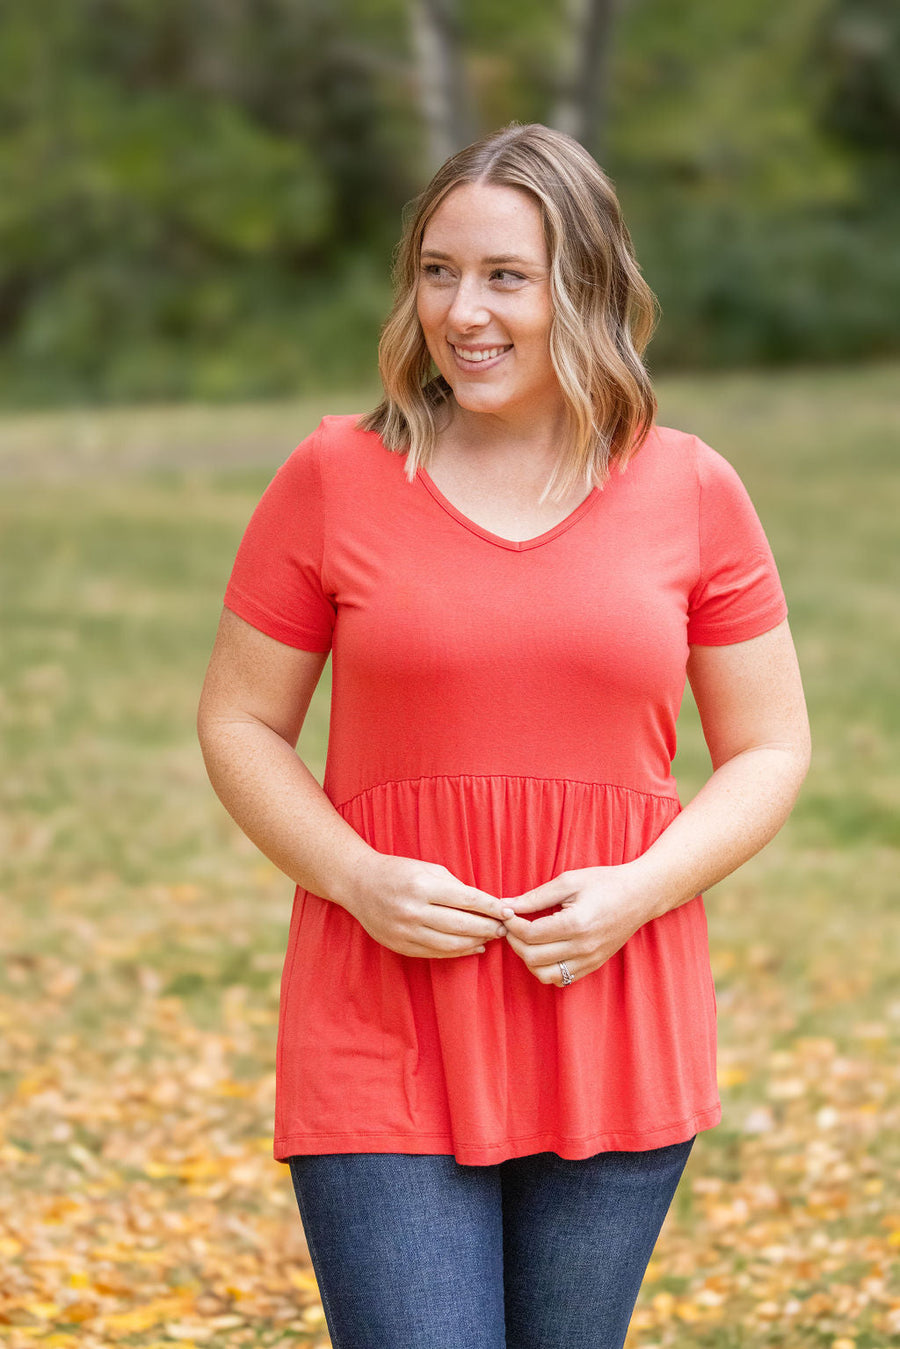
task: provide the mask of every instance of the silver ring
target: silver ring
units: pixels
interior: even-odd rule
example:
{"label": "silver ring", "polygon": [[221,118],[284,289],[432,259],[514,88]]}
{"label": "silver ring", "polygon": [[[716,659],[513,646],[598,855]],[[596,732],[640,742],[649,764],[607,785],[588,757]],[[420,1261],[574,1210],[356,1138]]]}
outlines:
{"label": "silver ring", "polygon": [[569,970],[567,964],[564,962],[558,962],[562,974],[563,986],[566,986],[574,981],[574,977]]}

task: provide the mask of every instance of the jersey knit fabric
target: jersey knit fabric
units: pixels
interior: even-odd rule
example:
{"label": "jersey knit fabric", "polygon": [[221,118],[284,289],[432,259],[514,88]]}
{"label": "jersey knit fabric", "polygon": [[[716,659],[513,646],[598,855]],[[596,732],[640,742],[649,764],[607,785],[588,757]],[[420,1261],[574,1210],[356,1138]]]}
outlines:
{"label": "jersey knit fabric", "polygon": [[[553,528],[524,542],[504,539],[460,514],[423,469],[409,482],[403,455],[389,451],[377,433],[356,429],[354,416],[327,416],[287,459],[262,497],[240,545],[224,600],[228,608],[279,642],[332,655],[333,691],[324,790],[337,811],[377,851],[444,864],[458,879],[499,897],[517,896],[568,869],[625,863],[645,851],[682,809],[671,768],[689,644],[717,645],[744,641],[775,627],[788,612],[770,548],[745,488],[728,462],[695,436],[656,425],[632,460]],[[483,954],[434,959],[403,956],[380,944],[339,904],[297,888],[282,978],[276,1057],[275,1158],[331,1152],[445,1153],[474,1166],[547,1150],[573,1160],[608,1150],[646,1150],[686,1140],[721,1119],[716,1077],[716,1003],[701,895],[642,926],[602,967],[565,987],[541,984],[503,938],[489,941]]]}

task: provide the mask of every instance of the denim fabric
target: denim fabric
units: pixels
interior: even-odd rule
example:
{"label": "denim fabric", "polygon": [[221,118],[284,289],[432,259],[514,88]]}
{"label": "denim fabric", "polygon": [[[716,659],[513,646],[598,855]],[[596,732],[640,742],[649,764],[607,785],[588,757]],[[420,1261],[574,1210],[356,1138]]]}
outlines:
{"label": "denim fabric", "polygon": [[644,1273],[693,1144],[694,1140],[644,1152],[606,1152],[581,1160],[566,1160],[549,1151],[486,1166],[461,1166],[452,1156],[393,1153],[305,1155],[289,1157],[290,1171],[334,1349],[621,1349]]}

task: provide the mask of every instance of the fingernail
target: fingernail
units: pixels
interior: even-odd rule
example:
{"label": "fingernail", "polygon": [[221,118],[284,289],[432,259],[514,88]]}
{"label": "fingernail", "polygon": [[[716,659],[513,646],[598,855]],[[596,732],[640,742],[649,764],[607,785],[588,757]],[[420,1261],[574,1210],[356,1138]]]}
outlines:
{"label": "fingernail", "polygon": [[476,953],[484,953],[486,949],[484,946],[480,946],[482,947],[477,948]]}
{"label": "fingernail", "polygon": [[503,918],[507,918],[515,916],[513,908],[505,907],[501,911],[501,915]]}
{"label": "fingernail", "polygon": [[501,937],[505,935],[507,930],[505,926],[502,925],[497,928],[497,936]]}

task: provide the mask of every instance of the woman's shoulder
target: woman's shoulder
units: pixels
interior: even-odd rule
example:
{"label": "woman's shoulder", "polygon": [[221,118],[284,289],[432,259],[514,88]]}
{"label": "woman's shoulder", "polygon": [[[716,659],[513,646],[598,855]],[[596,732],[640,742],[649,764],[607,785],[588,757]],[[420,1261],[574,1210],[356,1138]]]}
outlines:
{"label": "woman's shoulder", "polygon": [[695,433],[678,428],[654,424],[635,458],[636,463],[643,457],[647,469],[653,467],[661,475],[670,480],[679,478],[700,488],[717,480],[737,478],[737,473],[729,460]]}
{"label": "woman's shoulder", "polygon": [[317,425],[296,447],[291,458],[315,462],[320,471],[330,477],[352,474],[399,457],[387,450],[380,435],[376,432],[361,429],[358,425],[362,413],[324,414]]}
{"label": "woman's shoulder", "polygon": [[354,519],[360,510],[369,510],[378,504],[379,509],[391,509],[396,505],[397,495],[409,489],[404,474],[406,457],[388,450],[379,434],[359,428],[360,414],[327,414],[297,445],[276,475],[289,499],[301,496],[320,503],[321,508],[336,518]]}

